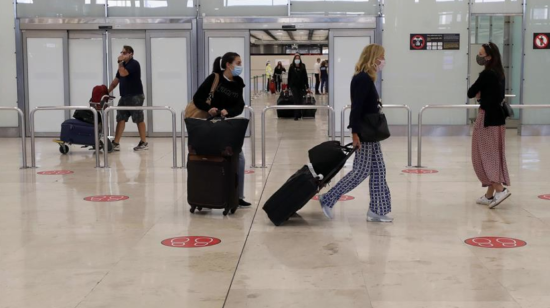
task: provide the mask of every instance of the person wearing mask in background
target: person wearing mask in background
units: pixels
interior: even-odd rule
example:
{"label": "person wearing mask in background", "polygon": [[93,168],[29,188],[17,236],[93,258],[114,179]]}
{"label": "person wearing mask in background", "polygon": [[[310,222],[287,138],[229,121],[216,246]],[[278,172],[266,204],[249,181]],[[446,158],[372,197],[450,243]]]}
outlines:
{"label": "person wearing mask in background", "polygon": [[266,64],[266,73],[265,71],[267,82],[267,92],[271,91],[269,87],[271,80],[272,82],[273,70],[270,64],[270,61],[267,61]]}
{"label": "person wearing mask in background", "polygon": [[393,222],[392,218],[386,216],[391,210],[391,195],[386,180],[386,170],[381,148],[380,142],[363,142],[358,134],[361,130],[363,115],[378,113],[381,106],[375,84],[378,72],[382,70],[385,65],[385,50],[381,45],[371,44],[363,49],[361,56],[355,67],[355,74],[352,79],[350,88],[352,104],[350,119],[350,126],[352,130],[353,145],[356,149],[353,169],[332,188],[325,194],[318,198],[324,213],[329,219],[333,219],[332,209],[340,197],[354,189],[369,176],[370,206],[367,215],[367,222]]}
{"label": "person wearing mask in background", "polygon": [[[302,105],[304,96],[309,89],[307,71],[301,59],[301,55],[295,55],[293,60],[289,68],[288,75],[288,85],[292,93],[293,100],[295,105]],[[295,110],[295,116],[294,120],[297,121],[302,117],[302,110]]]}
{"label": "person wearing mask in background", "polygon": [[468,98],[476,97],[479,101],[480,109],[474,127],[472,138],[472,161],[475,172],[483,187],[487,187],[486,193],[476,201],[480,205],[488,205],[492,210],[512,194],[503,185],[509,186],[510,182],[505,153],[505,116],[501,105],[505,97],[505,75],[498,46],[491,42],[482,45],[476,59],[478,64],[485,67],[474,84],[468,89]]}
{"label": "person wearing mask in background", "polygon": [[281,92],[282,88],[282,86],[281,88],[283,78],[282,77],[283,73],[286,73],[286,70],[282,64],[282,63],[280,60],[274,70],[274,78],[276,85],[276,90],[277,92]]}
{"label": "person wearing mask in background", "polygon": [[321,59],[317,57],[317,61],[314,66],[315,84],[315,94],[319,95],[320,94],[319,90],[320,84],[321,78],[320,80],[320,75]]}
{"label": "person wearing mask in background", "polygon": [[[238,116],[242,114],[245,105],[243,95],[243,90],[245,86],[243,79],[240,76],[243,71],[241,56],[233,52],[228,52],[222,57],[217,57],[213,64],[213,72],[201,85],[193,97],[193,101],[197,108],[206,111],[212,116],[220,115],[224,117],[230,118]],[[251,204],[245,201],[244,192],[245,158],[242,150],[239,154],[238,185],[239,185],[239,206],[250,206]],[[219,74],[219,84],[212,97],[210,105],[206,102],[210,94],[210,91],[215,80],[215,74]]]}
{"label": "person wearing mask in background", "polygon": [[[139,62],[133,58],[134,52],[132,46],[124,46],[118,58],[118,71],[108,90],[110,94],[120,83],[120,98],[118,106],[126,106],[130,107],[143,106],[145,98],[141,78],[141,70]],[[133,122],[137,125],[140,138],[138,146],[134,147],[134,151],[147,150],[148,146],[146,139],[146,125],[144,121],[144,112],[141,110],[136,111],[118,110],[116,118],[117,123],[116,128],[115,138],[113,142],[113,151],[120,151],[120,140],[124,132],[126,123],[131,116]]]}
{"label": "person wearing mask in background", "polygon": [[320,70],[321,80],[321,86],[320,90],[323,94],[327,94],[328,92],[328,66],[326,61],[323,61],[321,64]]}

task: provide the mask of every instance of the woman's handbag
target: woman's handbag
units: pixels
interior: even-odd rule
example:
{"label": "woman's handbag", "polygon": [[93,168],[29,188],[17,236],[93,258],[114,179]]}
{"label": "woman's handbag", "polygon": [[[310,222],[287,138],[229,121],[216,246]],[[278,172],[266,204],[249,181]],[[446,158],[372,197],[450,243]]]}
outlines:
{"label": "woman's handbag", "polygon": [[361,142],[378,142],[389,138],[391,134],[390,133],[389,129],[385,115],[382,111],[382,107],[380,104],[378,113],[370,114],[366,114],[363,118],[361,125],[361,129],[359,135]]}
{"label": "woman's handbag", "polygon": [[513,118],[514,116],[514,111],[511,107],[509,103],[505,100],[501,103],[501,107],[503,111],[505,118]]}
{"label": "woman's handbag", "polygon": [[[196,107],[195,103],[192,100],[187,106],[185,110],[185,118],[196,118],[205,119],[209,117],[209,116],[208,112],[200,109]],[[215,77],[214,81],[211,88],[208,98],[206,100],[207,105],[211,105],[211,102],[214,96],[214,94],[218,86],[219,82],[219,75],[216,73],[214,73]]]}

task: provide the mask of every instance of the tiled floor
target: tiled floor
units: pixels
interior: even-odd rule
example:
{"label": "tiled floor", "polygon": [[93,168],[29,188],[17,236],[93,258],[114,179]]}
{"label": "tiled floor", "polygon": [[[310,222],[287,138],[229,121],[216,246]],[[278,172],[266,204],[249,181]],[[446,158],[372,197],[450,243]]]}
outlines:
{"label": "tiled floor", "polygon": [[[62,156],[49,138],[38,139],[37,148],[39,169],[20,170],[18,139],[1,139],[0,155],[0,308],[100,308],[179,307],[202,308],[282,307],[401,308],[549,308],[550,301],[550,201],[539,199],[538,195],[549,194],[550,146],[548,137],[518,137],[510,130],[507,137],[507,152],[512,181],[512,197],[493,211],[474,203],[483,192],[470,164],[470,137],[425,137],[424,164],[439,171],[435,174],[418,175],[401,173],[406,164],[406,139],[394,136],[383,144],[393,202],[394,224],[367,224],[368,186],[364,184],[350,194],[357,199],[338,204],[335,209],[336,219],[328,222],[314,201],[299,212],[300,216],[280,228],[272,225],[261,208],[266,199],[284,183],[286,179],[307,161],[307,149],[325,140],[327,125],[324,117],[298,122],[276,119],[274,113],[268,115],[267,154],[268,169],[256,169],[246,177],[246,196],[255,206],[225,218],[219,210],[190,215],[186,199],[186,171],[171,169],[171,144],[169,139],[150,139],[151,148],[148,152],[135,153],[131,150],[137,139],[125,138],[120,152],[109,155],[112,169],[95,169],[93,153],[74,146],[70,155]],[[464,245],[464,239],[481,236],[497,236],[517,238],[528,242],[526,247],[513,249],[486,249]],[[173,248],[160,245],[164,239],[186,235],[212,236],[223,240],[219,245],[195,249]],[[127,195],[131,199],[110,203],[85,202],[84,197],[104,194]],[[71,169],[75,174],[59,176],[36,175],[37,171]],[[262,99],[255,102],[256,111],[271,100]],[[257,164],[261,158],[258,120]],[[246,155],[250,164],[250,140],[246,141]],[[350,170],[350,163],[341,174]]]}

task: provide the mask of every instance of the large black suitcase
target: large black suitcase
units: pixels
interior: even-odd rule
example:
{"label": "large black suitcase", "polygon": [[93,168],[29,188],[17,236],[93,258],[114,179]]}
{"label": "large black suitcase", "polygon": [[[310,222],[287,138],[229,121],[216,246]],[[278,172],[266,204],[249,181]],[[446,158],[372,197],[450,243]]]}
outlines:
{"label": "large black suitcase", "polygon": [[237,210],[238,204],[238,181],[237,177],[238,161],[238,154],[232,157],[214,156],[206,156],[189,154],[187,168],[188,177],[187,184],[187,190],[188,202],[191,207],[189,212],[194,213],[197,208],[200,212],[203,208],[216,209],[224,209],[223,215],[232,214]]}
{"label": "large black suitcase", "polygon": [[309,150],[308,154],[310,162],[314,170],[317,174],[323,175],[322,183],[329,183],[332,179],[344,166],[349,157],[355,152],[351,142],[343,147],[339,141],[327,141],[316,146]]}
{"label": "large black suitcase", "polygon": [[234,156],[241,152],[249,122],[249,120],[244,118],[220,119],[222,120],[186,118],[185,122],[188,133],[188,140],[189,152],[193,154],[203,155],[224,156]]}
{"label": "large black suitcase", "polygon": [[[305,118],[315,118],[315,117],[317,110],[315,109],[304,109],[306,110],[302,110],[302,117]],[[304,97],[303,105],[316,105],[316,101],[314,96],[313,98],[313,95],[309,94],[308,95]]]}
{"label": "large black suitcase", "polygon": [[276,226],[279,226],[286,221],[306,204],[318,193],[320,185],[320,179],[312,174],[309,166],[304,166],[288,179],[282,187],[269,198],[263,207],[269,218]]}
{"label": "large black suitcase", "polygon": [[[282,92],[277,101],[277,105],[280,106],[288,105],[292,105],[294,104],[292,96],[288,90]],[[294,116],[295,111],[293,110],[277,110],[277,114],[278,118],[293,118]]]}
{"label": "large black suitcase", "polygon": [[91,146],[95,145],[94,125],[75,119],[70,119],[65,121],[61,125],[61,133],[60,140],[66,143],[70,144],[74,144]]}
{"label": "large black suitcase", "polygon": [[[319,174],[316,172],[313,164],[307,165],[303,167],[288,179],[284,185],[268,199],[263,208],[272,222],[277,226],[281,225],[306,204],[324,187],[329,183],[332,178],[342,169],[348,159],[351,157],[355,150],[351,146],[342,147],[338,144],[330,144],[324,143],[312,149],[314,160],[312,163],[316,163],[327,174]],[[333,161],[328,162],[318,158],[317,156],[323,148],[333,148],[329,152],[326,159]],[[341,151],[344,155],[340,155],[335,152]]]}

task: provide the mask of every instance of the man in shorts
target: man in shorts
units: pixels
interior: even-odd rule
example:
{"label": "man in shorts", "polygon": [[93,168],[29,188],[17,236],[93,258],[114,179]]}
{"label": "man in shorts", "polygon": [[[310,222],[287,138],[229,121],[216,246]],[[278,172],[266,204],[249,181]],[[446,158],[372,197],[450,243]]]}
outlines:
{"label": "man in shorts", "polygon": [[[109,94],[120,84],[120,98],[118,106],[143,106],[145,98],[141,78],[141,71],[139,62],[133,58],[134,52],[132,46],[124,46],[118,58],[118,71],[115,78],[112,82],[109,88]],[[140,137],[140,141],[138,146],[134,147],[134,151],[147,150],[149,145],[146,141],[146,126],[144,120],[144,114],[143,110],[135,111],[118,110],[116,119],[117,123],[115,137],[113,144],[114,151],[120,151],[120,145],[119,143],[125,128],[125,125],[131,116],[133,122],[137,124]]]}

